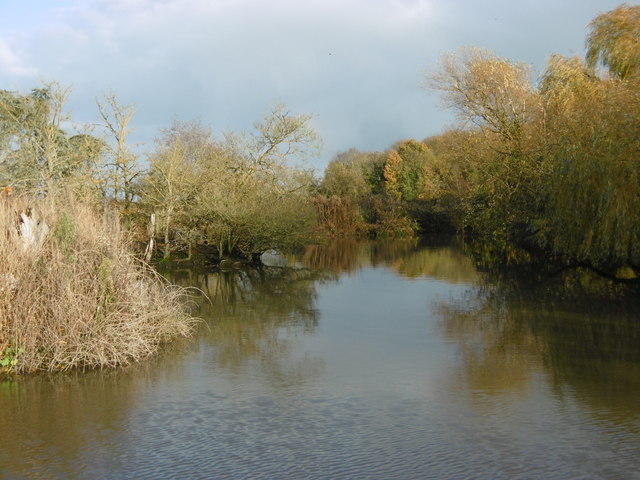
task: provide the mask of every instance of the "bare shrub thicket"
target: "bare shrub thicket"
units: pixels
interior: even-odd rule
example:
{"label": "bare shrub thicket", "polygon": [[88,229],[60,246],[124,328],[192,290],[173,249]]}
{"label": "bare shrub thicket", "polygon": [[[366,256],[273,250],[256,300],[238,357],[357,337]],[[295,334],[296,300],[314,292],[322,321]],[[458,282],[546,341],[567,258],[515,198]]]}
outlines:
{"label": "bare shrub thicket", "polygon": [[97,215],[88,207],[72,202],[35,201],[31,199],[9,197],[0,199],[0,350],[0,370],[17,372],[117,366],[129,364],[156,352],[163,343],[176,337],[189,335],[195,322],[185,309],[184,291],[168,284],[149,268],[130,254],[126,232],[120,229],[117,216]]}
{"label": "bare shrub thicket", "polygon": [[351,197],[334,195],[330,196],[321,195],[317,195],[313,198],[313,202],[317,210],[319,229],[333,237],[354,236],[363,235],[368,233],[370,226],[365,222],[359,209]]}

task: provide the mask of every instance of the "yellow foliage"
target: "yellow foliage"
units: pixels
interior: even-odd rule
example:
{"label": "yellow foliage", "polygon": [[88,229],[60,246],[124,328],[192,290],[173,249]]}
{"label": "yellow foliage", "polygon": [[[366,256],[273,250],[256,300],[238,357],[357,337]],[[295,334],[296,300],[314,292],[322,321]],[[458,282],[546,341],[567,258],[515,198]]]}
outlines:
{"label": "yellow foliage", "polygon": [[586,59],[589,66],[593,68],[599,63],[608,68],[611,74],[621,79],[629,78],[640,73],[640,6],[631,6],[625,3],[610,11],[597,16],[589,25],[590,31],[586,41],[587,51]]}
{"label": "yellow foliage", "polygon": [[403,163],[403,160],[397,151],[393,150],[388,154],[384,167],[385,189],[387,194],[395,199],[400,200],[402,196],[399,183],[398,176]]}

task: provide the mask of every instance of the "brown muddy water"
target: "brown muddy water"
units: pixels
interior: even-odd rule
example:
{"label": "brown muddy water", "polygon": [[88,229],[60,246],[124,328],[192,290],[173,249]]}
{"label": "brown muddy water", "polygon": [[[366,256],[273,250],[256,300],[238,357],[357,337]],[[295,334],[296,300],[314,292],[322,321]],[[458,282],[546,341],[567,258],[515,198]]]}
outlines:
{"label": "brown muddy water", "polygon": [[546,278],[527,273],[480,273],[458,244],[438,241],[428,243],[345,243],[326,248],[310,248],[300,257],[271,256],[265,260],[271,265],[259,270],[222,272],[173,271],[174,282],[199,287],[211,300],[198,299],[198,313],[205,321],[193,339],[170,347],[161,356],[129,369],[0,379],[0,479],[245,479],[640,479],[640,320],[637,296],[579,271]]}

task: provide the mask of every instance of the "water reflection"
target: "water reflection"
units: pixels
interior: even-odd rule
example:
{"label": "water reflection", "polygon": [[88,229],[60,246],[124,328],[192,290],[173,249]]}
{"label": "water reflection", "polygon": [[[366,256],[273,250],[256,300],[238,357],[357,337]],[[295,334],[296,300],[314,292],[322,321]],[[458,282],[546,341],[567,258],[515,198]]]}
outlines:
{"label": "water reflection", "polygon": [[454,389],[481,392],[476,401],[487,401],[487,395],[524,392],[533,387],[535,374],[544,370],[552,389],[559,398],[569,395],[585,405],[594,416],[636,430],[640,419],[640,351],[638,347],[640,339],[640,303],[637,291],[595,276],[588,271],[568,270],[551,277],[544,275],[518,275],[505,270],[496,274],[455,302],[441,304],[439,313],[446,336],[459,344],[463,359],[462,372]]}
{"label": "water reflection", "polygon": [[302,263],[307,267],[314,270],[324,270],[333,272],[337,274],[345,272],[350,273],[366,266],[371,265],[371,248],[369,243],[364,243],[351,239],[344,239],[336,241],[329,245],[311,245],[306,247],[302,259]]}
{"label": "water reflection", "polygon": [[202,293],[198,315],[207,320],[201,333],[213,347],[211,351],[215,358],[216,365],[237,373],[250,364],[257,364],[261,372],[269,377],[275,386],[289,387],[313,378],[322,368],[322,359],[305,356],[298,358],[293,352],[297,335],[311,335],[318,324],[318,313],[314,306],[317,286],[323,282],[335,279],[334,275],[302,268],[278,267],[262,267],[262,268],[221,272],[174,272],[172,281],[197,287]]}
{"label": "water reflection", "polygon": [[92,453],[105,448],[116,457],[125,455],[127,447],[125,443],[114,442],[111,436],[120,430],[128,412],[139,400],[138,396],[141,392],[131,374],[134,371],[141,373],[140,369],[130,369],[125,371],[99,371],[42,376],[31,376],[0,380],[0,402],[2,406],[0,420],[0,473],[4,473],[9,478],[63,478],[82,477],[82,470]]}
{"label": "water reflection", "polygon": [[313,270],[327,270],[337,273],[352,273],[362,268],[369,267],[384,266],[392,269],[401,276],[410,278],[427,277],[446,281],[452,283],[469,283],[475,281],[478,277],[475,267],[454,239],[447,237],[433,237],[426,240],[411,239],[381,242],[361,242],[347,239],[337,241],[329,245],[315,245],[307,247],[302,258],[302,264]]}
{"label": "water reflection", "polygon": [[224,272],[178,271],[171,274],[174,281],[199,288],[199,314],[205,321],[195,338],[164,351],[164,355],[129,369],[19,378],[0,382],[0,478],[330,478],[618,478],[634,476],[640,449],[640,349],[640,303],[637,293],[581,272],[566,272],[550,277],[533,272],[485,269],[478,274],[459,244],[436,239],[426,242],[366,243],[344,242],[325,247],[310,247],[305,253],[262,269]]}

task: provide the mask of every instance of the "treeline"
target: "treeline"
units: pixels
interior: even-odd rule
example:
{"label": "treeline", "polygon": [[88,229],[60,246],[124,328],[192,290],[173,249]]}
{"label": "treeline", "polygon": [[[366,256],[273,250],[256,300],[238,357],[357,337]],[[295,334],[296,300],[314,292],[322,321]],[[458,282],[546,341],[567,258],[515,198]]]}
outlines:
{"label": "treeline", "polygon": [[98,101],[99,121],[92,127],[71,127],[63,106],[70,92],[54,82],[25,94],[0,90],[0,185],[39,197],[72,196],[103,211],[117,210],[138,239],[147,243],[148,254],[166,258],[179,254],[190,258],[194,248],[218,259],[228,256],[256,259],[265,250],[304,244],[325,233],[334,237],[359,235],[406,236],[429,232],[461,232],[492,237],[496,245],[517,244],[525,254],[539,254],[567,265],[586,265],[607,274],[635,276],[640,270],[640,156],[640,7],[624,5],[596,17],[589,26],[586,58],[551,56],[543,73],[535,81],[529,67],[475,47],[445,56],[438,70],[425,79],[428,86],[442,92],[445,103],[458,114],[458,126],[432,138],[399,142],[386,152],[347,151],[333,158],[320,182],[304,166],[304,160],[318,152],[319,140],[307,115],[292,115],[283,105],[276,106],[249,132],[233,132],[215,136],[209,128],[198,123],[177,121],[161,132],[147,155],[142,159],[128,142],[134,109],[109,94]]}
{"label": "treeline", "polygon": [[305,243],[309,239],[316,220],[315,211],[309,199],[313,183],[313,173],[301,166],[307,157],[316,153],[319,147],[319,139],[309,124],[310,116],[292,115],[282,105],[278,105],[249,133],[228,133],[218,140],[214,139],[210,130],[196,123],[177,123],[163,132],[149,158],[149,171],[140,183],[140,202],[149,211],[158,213],[162,227],[163,257],[167,258],[174,247],[190,254],[193,245],[208,245],[218,258],[228,255],[251,259],[271,248],[284,248]]}
{"label": "treeline", "polygon": [[586,59],[552,55],[542,75],[535,82],[528,66],[502,58],[488,51],[473,47],[445,56],[438,70],[427,78],[427,85],[440,91],[446,104],[458,114],[458,125],[445,133],[420,141],[408,140],[383,153],[344,152],[328,165],[321,189],[325,195],[323,209],[326,228],[336,234],[365,230],[410,232],[451,230],[491,236],[499,244],[509,242],[568,265],[585,265],[609,275],[637,277],[640,265],[640,7],[625,4],[594,19],[589,26]]}
{"label": "treeline", "polygon": [[283,105],[276,105],[251,132],[241,133],[229,132],[216,139],[210,129],[196,122],[174,121],[173,125],[161,132],[150,152],[143,159],[132,149],[128,138],[134,113],[133,106],[121,104],[112,93],[97,101],[100,121],[90,127],[85,126],[69,128],[73,121],[63,108],[70,91],[53,82],[26,93],[0,91],[0,184],[7,192],[41,198],[73,198],[104,212],[115,209],[140,241],[148,241],[149,255],[156,254],[166,259],[176,252],[190,255],[194,246],[205,247],[208,254],[219,259],[228,255],[250,259],[270,248],[282,248],[309,240],[316,220],[315,209],[310,201],[313,178],[311,171],[303,168],[305,158],[318,152],[320,142],[310,123],[310,116],[290,114]]}

